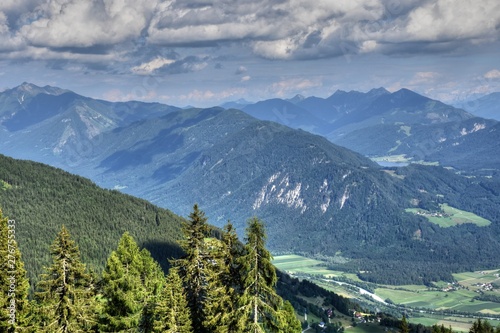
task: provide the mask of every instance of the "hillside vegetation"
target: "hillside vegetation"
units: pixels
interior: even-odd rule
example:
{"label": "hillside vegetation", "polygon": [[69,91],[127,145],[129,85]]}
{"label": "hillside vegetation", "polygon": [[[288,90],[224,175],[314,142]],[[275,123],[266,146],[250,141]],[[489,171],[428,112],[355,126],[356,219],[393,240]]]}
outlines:
{"label": "hillside vegetation", "polygon": [[177,243],[181,236],[180,229],[182,219],[171,212],[153,205],[146,201],[116,191],[101,189],[89,180],[39,163],[16,160],[0,155],[0,179],[3,185],[0,189],[0,205],[5,215],[16,222],[17,239],[30,274],[30,278],[34,281],[41,272],[43,267],[49,263],[50,257],[47,249],[63,224],[70,230],[79,244],[83,259],[93,270],[101,271],[113,247],[125,231],[130,232],[142,246],[148,248],[164,267],[168,267],[168,259],[181,253]]}

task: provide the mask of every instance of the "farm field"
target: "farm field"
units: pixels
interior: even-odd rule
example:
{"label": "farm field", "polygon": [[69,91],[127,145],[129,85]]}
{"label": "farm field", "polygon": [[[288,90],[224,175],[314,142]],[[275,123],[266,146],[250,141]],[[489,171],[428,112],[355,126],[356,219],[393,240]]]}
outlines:
{"label": "farm field", "polygon": [[[500,303],[484,301],[473,299],[481,293],[487,295],[500,296],[500,288],[495,287],[500,285],[500,269],[495,270],[457,273],[453,275],[457,282],[453,284],[441,281],[436,283],[432,289],[422,285],[403,285],[397,286],[379,285],[375,290],[375,294],[385,300],[389,299],[393,304],[405,306],[408,310],[413,308],[415,315],[409,317],[410,322],[431,326],[435,324],[449,326],[455,330],[467,332],[474,319],[460,316],[453,314],[448,315],[428,313],[427,310],[445,310],[471,313],[482,313],[486,318],[488,314],[500,315]],[[275,256],[273,263],[277,268],[299,278],[305,276],[315,283],[342,296],[360,299],[360,294],[351,288],[328,281],[337,277],[347,278],[353,283],[362,281],[355,274],[339,271],[329,270],[324,262],[297,255]],[[363,332],[362,327],[350,328],[345,332]],[[500,325],[500,320],[490,320],[492,325]]]}
{"label": "farm field", "polygon": [[[472,319],[465,318],[447,317],[436,317],[432,318],[426,317],[419,317],[417,318],[409,318],[409,322],[416,324],[421,324],[425,326],[431,326],[436,325],[440,326],[442,325],[447,328],[450,327],[457,332],[468,332],[473,323]],[[491,325],[495,325],[495,322],[490,321]]]}
{"label": "farm field", "polygon": [[487,226],[492,223],[488,220],[483,218],[473,213],[465,211],[452,207],[447,204],[441,204],[440,206],[444,214],[430,212],[421,209],[411,208],[406,209],[406,211],[426,217],[429,221],[440,226],[444,228],[455,226],[461,224],[469,223],[474,224],[478,226]]}
{"label": "farm field", "polygon": [[297,255],[282,255],[274,257],[273,264],[280,270],[288,273],[293,275],[300,274],[321,275],[325,278],[331,278],[337,276],[343,276],[350,279],[354,281],[361,281],[356,274],[347,273],[340,271],[329,270],[324,262],[318,260],[307,258],[303,256]]}

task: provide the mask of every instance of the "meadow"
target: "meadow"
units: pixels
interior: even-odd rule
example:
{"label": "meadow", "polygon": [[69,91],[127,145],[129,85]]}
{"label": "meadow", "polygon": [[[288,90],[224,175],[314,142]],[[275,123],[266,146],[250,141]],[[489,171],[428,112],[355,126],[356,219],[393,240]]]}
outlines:
{"label": "meadow", "polygon": [[407,210],[405,211],[421,215],[425,217],[431,222],[436,224],[443,228],[455,226],[460,224],[469,223],[474,224],[481,227],[490,225],[492,223],[490,221],[479,216],[473,213],[465,211],[452,207],[445,203],[440,205],[440,207],[443,213],[431,212],[425,210],[414,208],[405,209]]}

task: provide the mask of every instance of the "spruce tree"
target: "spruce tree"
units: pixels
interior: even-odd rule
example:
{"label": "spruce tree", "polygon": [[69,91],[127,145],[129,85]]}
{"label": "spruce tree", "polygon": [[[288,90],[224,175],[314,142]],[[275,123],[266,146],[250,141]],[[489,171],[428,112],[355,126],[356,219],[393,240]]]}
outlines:
{"label": "spruce tree", "polygon": [[280,333],[298,333],[302,332],[301,322],[300,321],[295,314],[295,311],[292,305],[289,301],[285,301],[280,311]]}
{"label": "spruce tree", "polygon": [[210,261],[206,268],[207,290],[203,308],[204,318],[203,326],[208,332],[215,333],[224,333],[231,332],[230,327],[230,322],[233,316],[233,307],[234,287],[230,284],[229,271],[229,265],[231,261],[229,257],[229,250],[223,242],[213,238],[206,240]]}
{"label": "spruce tree", "polygon": [[282,304],[282,300],[276,293],[275,288],[277,281],[277,277],[275,268],[271,262],[272,258],[269,251],[265,247],[266,234],[263,223],[258,219],[254,217],[248,221],[248,226],[246,230],[246,235],[245,254],[239,260],[243,270],[243,291],[239,300],[238,319],[239,327],[245,332],[259,333],[268,331],[273,332],[279,332],[280,328],[280,317],[279,310]]}
{"label": "spruce tree", "polygon": [[181,278],[179,276],[177,268],[171,268],[167,276],[165,286],[162,291],[159,302],[155,307],[153,313],[154,320],[152,332],[157,333],[193,333],[191,319],[191,314],[188,305]]}
{"label": "spruce tree", "polygon": [[193,208],[193,212],[189,216],[189,220],[184,223],[182,229],[185,238],[179,243],[185,254],[182,258],[175,261],[174,265],[179,268],[179,275],[183,281],[192,318],[193,330],[198,333],[206,332],[204,325],[205,319],[204,307],[207,296],[207,289],[208,285],[207,276],[207,266],[211,264],[208,254],[205,239],[209,233],[209,229],[205,215],[203,211],[199,210],[196,203]]}
{"label": "spruce tree", "polygon": [[400,324],[401,333],[409,333],[409,328],[407,320],[405,315],[403,315],[402,320]]}
{"label": "spruce tree", "polygon": [[217,252],[211,251],[219,254],[215,256],[219,262],[215,267],[214,273],[215,277],[209,279],[209,299],[213,301],[205,306],[207,315],[205,326],[210,328],[215,332],[237,332],[242,331],[238,325],[237,308],[239,301],[239,297],[243,290],[241,272],[241,266],[238,261],[243,252],[242,244],[239,241],[234,227],[229,220],[223,229]]}
{"label": "spruce tree", "polygon": [[19,227],[14,220],[10,220],[6,217],[4,218],[0,208],[0,258],[1,256],[0,269],[0,332],[19,332],[28,325],[30,306],[29,302],[27,298],[29,291],[29,283],[26,272],[16,240],[16,227]]}
{"label": "spruce tree", "polygon": [[488,321],[483,321],[480,319],[478,319],[478,320],[474,322],[472,327],[470,328],[469,333],[495,333],[495,330]]}
{"label": "spruce tree", "polygon": [[155,302],[163,284],[163,272],[147,250],[140,250],[137,244],[129,233],[125,232],[119,242],[117,250],[113,251],[108,259],[107,264],[103,273],[102,290],[105,303],[100,325],[101,332],[136,332],[142,324],[144,332],[151,326],[151,320],[148,316],[148,310],[147,305]]}
{"label": "spruce tree", "polygon": [[35,295],[39,305],[39,325],[38,332],[92,332],[96,322],[96,309],[95,292],[90,275],[86,271],[85,265],[81,262],[79,249],[71,237],[64,225],[50,248],[53,261],[52,265],[46,269],[46,273],[41,275]]}

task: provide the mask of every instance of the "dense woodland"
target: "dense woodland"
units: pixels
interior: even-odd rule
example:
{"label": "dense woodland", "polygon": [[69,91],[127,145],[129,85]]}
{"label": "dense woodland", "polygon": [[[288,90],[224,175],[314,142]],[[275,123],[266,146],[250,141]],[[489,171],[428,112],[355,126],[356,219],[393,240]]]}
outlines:
{"label": "dense woodland", "polygon": [[181,230],[182,218],[165,209],[160,208],[146,201],[112,190],[101,189],[88,179],[39,163],[14,159],[0,155],[0,202],[4,215],[16,221],[17,229],[16,238],[19,242],[30,280],[34,284],[43,271],[43,267],[50,264],[51,258],[47,249],[63,224],[70,230],[81,251],[82,259],[91,270],[100,273],[106,264],[106,260],[124,232],[129,231],[141,247],[147,248],[164,269],[168,269],[169,264],[168,259],[172,257],[178,257],[182,252],[177,242],[182,237]]}
{"label": "dense woodland", "polygon": [[[28,297],[30,287],[21,254],[15,239],[16,232],[15,221],[3,216],[0,210],[0,254],[3,259],[0,268],[0,279],[9,283],[2,283],[0,301],[0,332],[214,332],[300,332],[305,328],[297,318],[294,308],[306,309],[321,318],[326,315],[324,309],[313,306],[297,295],[324,299],[323,305],[330,305],[341,313],[348,314],[360,309],[358,305],[323,289],[307,281],[299,281],[284,275],[278,285],[278,276],[265,245],[266,235],[263,222],[256,218],[249,219],[246,231],[245,245],[239,242],[232,224],[228,221],[223,231],[213,233],[203,212],[195,205],[188,221],[183,222],[181,247],[185,255],[173,261],[167,275],[146,249],[141,249],[128,232],[123,234],[116,249],[111,254],[101,275],[89,271],[82,261],[78,246],[64,225],[50,247],[52,262],[40,276],[32,297]],[[451,329],[440,326],[427,327],[409,324],[404,316],[402,321],[379,313],[381,325],[399,328],[402,333],[454,333]],[[495,330],[489,323],[478,320],[470,329],[470,333],[500,333],[500,326]],[[330,324],[318,331],[325,332],[343,330],[342,326]],[[281,284],[281,291],[290,302],[276,293]]]}
{"label": "dense woodland", "polygon": [[1,218],[1,254],[3,259],[0,273],[2,281],[11,281],[2,285],[1,310],[1,332],[254,332],[301,332],[301,325],[290,303],[282,299],[276,292],[277,274],[271,263],[271,255],[265,247],[266,236],[263,222],[254,217],[248,221],[245,244],[240,244],[230,221],[226,226],[219,239],[210,237],[210,228],[202,211],[195,205],[189,220],[183,224],[181,246],[185,255],[173,261],[167,276],[148,251],[140,248],[129,233],[124,233],[119,242],[117,249],[112,252],[101,275],[90,272],[82,261],[79,248],[64,225],[50,247],[52,262],[40,276],[32,299],[28,300],[29,284],[20,251],[15,240],[15,223],[7,218]]}

